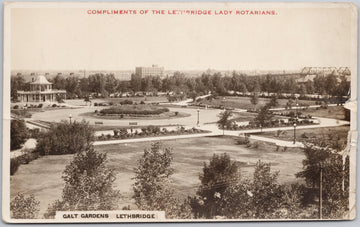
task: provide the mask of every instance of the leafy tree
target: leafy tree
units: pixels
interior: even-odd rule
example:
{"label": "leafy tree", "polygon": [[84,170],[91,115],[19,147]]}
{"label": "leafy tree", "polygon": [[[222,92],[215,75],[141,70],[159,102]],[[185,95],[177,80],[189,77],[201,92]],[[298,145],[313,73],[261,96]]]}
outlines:
{"label": "leafy tree", "polygon": [[250,100],[251,104],[255,105],[254,106],[254,108],[255,108],[259,101],[259,97],[257,92],[254,92],[252,95]]}
{"label": "leafy tree", "polygon": [[336,95],[337,89],[337,79],[335,75],[334,74],[330,74],[326,76],[325,81],[325,89],[327,93],[328,94],[333,96]]}
{"label": "leafy tree", "polygon": [[304,218],[304,219],[308,218],[315,219],[318,217],[318,210],[313,207],[309,207],[303,202],[308,199],[306,192],[307,190],[304,184],[294,183],[296,184],[287,185],[287,184],[283,185],[283,193],[282,198],[281,205],[280,209],[276,210],[274,213],[274,218],[287,219],[299,219]]}
{"label": "leafy tree", "polygon": [[53,84],[53,89],[65,90],[66,88],[66,81],[64,77],[63,77],[61,73],[57,74],[52,80]]}
{"label": "leafy tree", "polygon": [[286,79],[285,78],[284,85],[284,90],[283,88],[284,92],[285,92],[289,93],[294,94],[296,90],[297,84],[294,78],[295,77],[291,77]]}
{"label": "leafy tree", "polygon": [[314,82],[309,80],[305,83],[306,91],[306,93],[309,94],[313,94],[314,92]]}
{"label": "leafy tree", "polygon": [[30,195],[29,197],[25,197],[24,194],[19,193],[10,203],[10,205],[11,217],[15,219],[35,219],[39,211],[39,206],[40,202],[35,199],[34,195]]}
{"label": "leafy tree", "polygon": [[219,128],[224,130],[226,128],[230,127],[231,123],[230,119],[232,115],[232,112],[228,110],[222,112],[218,115],[219,119],[217,123]]}
{"label": "leafy tree", "polygon": [[198,95],[196,92],[191,92],[189,95],[190,97],[193,101],[194,102],[195,102]]}
{"label": "leafy tree", "polygon": [[105,83],[104,88],[108,94],[112,94],[116,92],[116,89],[118,85],[118,81],[115,77],[114,74],[110,73],[112,74],[107,74],[105,77]]}
{"label": "leafy tree", "polygon": [[258,114],[255,119],[255,122],[263,127],[269,126],[271,122],[271,120],[273,116],[270,111],[270,105],[268,104],[264,106],[263,106]]}
{"label": "leafy tree", "polygon": [[264,163],[259,160],[256,164],[255,169],[253,181],[253,189],[251,192],[253,195],[252,199],[253,213],[254,218],[265,218],[272,215],[273,212],[281,206],[283,191],[281,187],[277,182],[279,172],[272,173],[270,163]]}
{"label": "leafy tree", "polygon": [[287,103],[286,104],[286,108],[291,109],[293,104],[294,104],[294,100],[293,99],[289,99]]}
{"label": "leafy tree", "polygon": [[70,164],[66,166],[63,176],[65,183],[62,193],[61,199],[56,201],[51,205],[49,207],[45,217],[48,218],[54,217],[56,211],[79,210],[83,211],[92,210],[112,210],[117,209],[117,202],[120,195],[119,191],[113,188],[113,183],[115,180],[115,175],[114,170],[107,167],[106,165],[107,159],[106,154],[96,152],[92,146],[85,150],[76,154]]}
{"label": "leafy tree", "polygon": [[309,145],[304,148],[304,150],[306,157],[303,161],[303,168],[304,170],[296,174],[297,177],[304,178],[307,184],[308,185],[314,188],[319,188],[320,178],[320,170],[322,170],[323,202],[323,214],[325,218],[341,218],[347,210],[349,197],[348,191],[349,183],[349,158],[345,157],[345,164],[343,161],[343,157],[330,148],[313,145]]}
{"label": "leafy tree", "polygon": [[64,103],[64,99],[63,101],[64,98],[63,94],[56,94],[55,98],[58,103]]}
{"label": "leafy tree", "polygon": [[12,150],[21,148],[21,145],[27,140],[28,136],[28,131],[24,120],[11,120],[10,125],[10,149]]}
{"label": "leafy tree", "polygon": [[272,79],[269,74],[267,75],[266,75],[264,79],[261,83],[262,92],[263,91],[264,91],[268,93],[268,96],[272,88],[271,87],[271,83]]}
{"label": "leafy tree", "polygon": [[326,92],[326,80],[324,76],[322,75],[317,75],[314,79],[314,88],[315,92],[322,95],[323,94]]}
{"label": "leafy tree", "polygon": [[86,104],[86,106],[88,102],[92,102],[90,101],[90,97],[89,96],[85,96],[84,101]]}
{"label": "leafy tree", "polygon": [[152,77],[152,84],[155,91],[160,91],[162,87],[162,82],[160,76],[156,76]]}
{"label": "leafy tree", "polygon": [[72,154],[88,150],[94,140],[94,132],[90,125],[85,121],[78,122],[74,120],[71,124],[67,121],[63,121],[59,123],[52,125],[49,130],[41,134],[37,144],[36,150],[37,149],[41,155],[49,155]]}
{"label": "leafy tree", "polygon": [[130,82],[128,81],[118,81],[118,85],[117,89],[119,92],[124,93],[130,91]]}
{"label": "leafy tree", "polygon": [[342,76],[341,79],[340,84],[339,82],[337,89],[336,87],[334,94],[335,92],[338,97],[338,103],[343,103],[343,96],[348,96],[350,89],[350,82],[348,81],[347,80],[345,76]]}
{"label": "leafy tree", "polygon": [[222,77],[221,73],[215,73],[212,77],[212,83],[215,87],[215,90],[212,91],[215,92],[219,94],[219,95],[223,95],[226,94],[225,83],[226,80],[223,78]]}
{"label": "leafy tree", "polygon": [[230,156],[225,153],[220,155],[214,154],[209,163],[210,164],[204,163],[203,171],[200,176],[201,185],[199,187],[197,191],[198,199],[193,199],[192,205],[193,211],[196,215],[194,216],[200,217],[211,218],[217,215],[222,215],[222,208],[221,204],[224,204],[222,200],[224,193],[230,185],[240,179],[237,164],[230,160]]}
{"label": "leafy tree", "polygon": [[298,89],[298,93],[300,94],[300,97],[304,97],[307,92],[306,86],[303,84],[301,84]]}
{"label": "leafy tree", "polygon": [[252,185],[252,181],[245,179],[231,185],[224,191],[220,207],[222,208],[222,213],[228,218],[237,218],[235,219],[244,218],[252,218],[252,198],[253,194],[251,193]]}
{"label": "leafy tree", "polygon": [[[174,196],[174,192],[171,188],[171,183],[169,178],[173,173],[174,171],[171,165],[173,159],[172,154],[172,148],[163,146],[162,142],[156,142],[151,144],[150,149],[145,149],[142,157],[140,158],[138,166],[135,170],[135,182],[133,186],[135,203],[140,210],[160,210],[165,211],[167,218],[171,218],[180,216],[179,207],[181,207],[180,202]],[[181,208],[184,209],[186,205]]]}
{"label": "leafy tree", "polygon": [[271,98],[270,102],[269,103],[269,107],[275,107],[279,105],[277,98],[276,94],[275,96],[274,94]]}
{"label": "leafy tree", "polygon": [[17,91],[20,90],[29,90],[29,85],[25,80],[21,74],[19,74],[15,76],[11,76],[11,83],[10,87],[11,91],[11,99],[15,101],[19,101],[17,99]]}
{"label": "leafy tree", "polygon": [[306,146],[305,145],[304,152],[306,157],[303,161],[303,171],[300,172],[295,175],[300,178],[305,178],[306,183],[311,186],[314,187],[318,186],[319,181],[320,169],[320,163],[325,161],[325,160],[329,158],[331,153],[325,148],[318,148],[315,146],[310,144]]}
{"label": "leafy tree", "polygon": [[82,77],[84,78],[79,79],[79,85],[78,83],[79,89],[81,92],[82,97],[87,98],[85,97],[89,97],[90,93],[90,91],[89,87],[90,89],[89,79],[86,77]]}
{"label": "leafy tree", "polygon": [[131,75],[130,86],[133,92],[135,92],[140,91],[141,87],[141,76],[136,74],[133,74]]}
{"label": "leafy tree", "polygon": [[142,78],[141,83],[141,90],[145,92],[149,92],[153,90],[152,78],[151,76],[147,76],[147,77]]}
{"label": "leafy tree", "polygon": [[79,78],[77,76],[71,75],[65,79],[65,89],[69,98],[77,98],[82,95],[81,94],[79,87]]}
{"label": "leafy tree", "polygon": [[252,182],[251,180],[245,179],[239,180],[234,182],[227,187],[223,194],[220,207],[222,208],[223,215],[229,218],[278,218],[277,213],[278,209],[285,205],[283,203],[284,197],[283,199],[284,191],[283,186],[277,183],[278,172],[273,173],[269,163],[264,163],[259,160],[256,164]]}

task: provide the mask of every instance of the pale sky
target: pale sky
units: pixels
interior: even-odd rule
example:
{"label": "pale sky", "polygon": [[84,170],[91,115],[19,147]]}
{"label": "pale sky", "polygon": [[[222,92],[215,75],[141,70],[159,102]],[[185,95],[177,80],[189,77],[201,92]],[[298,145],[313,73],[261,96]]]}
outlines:
{"label": "pale sky", "polygon": [[[11,9],[11,70],[132,70],[137,66],[150,66],[155,63],[168,69],[187,70],[197,69],[202,71],[208,68],[222,70],[298,70],[305,66],[351,66],[351,18],[351,8],[276,8],[277,16],[211,16],[177,15],[87,15],[87,9],[104,9],[98,7],[41,9],[32,8],[20,9]],[[219,7],[212,7],[213,10],[236,10],[238,7],[220,5]],[[121,5],[113,5],[109,9],[121,9]]]}

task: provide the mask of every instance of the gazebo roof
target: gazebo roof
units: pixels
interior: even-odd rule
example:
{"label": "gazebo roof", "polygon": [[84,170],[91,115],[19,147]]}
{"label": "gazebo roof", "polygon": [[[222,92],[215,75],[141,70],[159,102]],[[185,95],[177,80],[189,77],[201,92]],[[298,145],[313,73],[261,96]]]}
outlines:
{"label": "gazebo roof", "polygon": [[48,85],[53,84],[47,80],[45,76],[37,76],[36,80],[30,83],[31,84],[35,84]]}

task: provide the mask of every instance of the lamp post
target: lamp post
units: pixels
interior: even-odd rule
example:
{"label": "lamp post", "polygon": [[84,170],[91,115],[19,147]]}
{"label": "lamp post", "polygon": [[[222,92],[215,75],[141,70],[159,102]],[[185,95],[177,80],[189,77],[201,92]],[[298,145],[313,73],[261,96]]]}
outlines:
{"label": "lamp post", "polygon": [[296,123],[293,124],[294,128],[294,137],[293,144],[297,143],[296,142]]}
{"label": "lamp post", "polygon": [[198,127],[200,122],[199,121],[199,115],[200,109],[197,109],[197,125]]}
{"label": "lamp post", "polygon": [[298,119],[298,113],[299,105],[300,104],[296,103],[296,116]]}
{"label": "lamp post", "polygon": [[72,116],[73,115],[69,114],[70,125],[72,122]]}
{"label": "lamp post", "polygon": [[260,123],[260,129],[262,133],[262,125]]}

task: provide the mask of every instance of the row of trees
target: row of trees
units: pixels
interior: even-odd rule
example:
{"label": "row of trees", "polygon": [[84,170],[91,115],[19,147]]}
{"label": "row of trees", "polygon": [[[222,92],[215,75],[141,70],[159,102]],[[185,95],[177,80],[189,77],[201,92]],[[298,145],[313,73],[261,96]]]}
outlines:
{"label": "row of trees", "polygon": [[[92,93],[99,94],[103,97],[107,97],[109,94],[131,92],[165,92],[205,94],[209,92],[215,93],[220,95],[227,94],[227,91],[249,92],[288,93],[309,94],[326,94],[334,96],[346,96],[350,88],[350,84],[343,75],[339,83],[338,77],[333,74],[316,76],[314,81],[308,81],[304,83],[297,83],[294,76],[275,75],[257,76],[248,76],[244,74],[240,74],[234,71],[231,76],[225,76],[220,73],[204,73],[198,77],[187,77],[184,73],[176,72],[171,76],[161,78],[158,76],[149,76],[142,78],[133,74],[130,81],[122,81],[115,78],[114,74],[105,74],[99,73],[91,75],[87,77],[80,77],[73,75],[65,77],[60,73],[49,81],[54,83],[53,88],[66,90],[68,98],[83,98],[88,96]],[[16,100],[17,94],[17,90],[28,90],[29,86],[21,74],[11,77],[11,97]]]}
{"label": "row of trees", "polygon": [[[348,211],[348,194],[349,178],[348,159],[343,170],[340,155],[332,153],[328,150],[318,149],[314,147],[306,147],[306,157],[304,161],[304,171],[300,172],[297,177],[304,178],[307,184],[282,184],[278,183],[279,172],[272,171],[270,163],[266,163],[259,160],[256,164],[252,180],[242,177],[239,165],[226,154],[214,154],[209,163],[205,163],[199,178],[201,183],[196,192],[196,196],[191,196],[182,201],[180,201],[173,190],[173,186],[170,179],[173,172],[171,165],[172,159],[171,148],[162,147],[161,143],[155,143],[149,150],[145,150],[144,156],[140,159],[136,174],[134,188],[136,204],[140,209],[149,210],[164,210],[168,218],[235,218],[258,219],[309,218],[314,219],[318,218],[319,207],[313,204],[319,200],[318,194],[319,184],[310,185],[309,180],[317,176],[317,182],[319,182],[319,163],[323,163],[323,207],[322,212],[324,218],[341,218]],[[321,160],[317,158],[317,152],[323,152],[326,157]]]}

